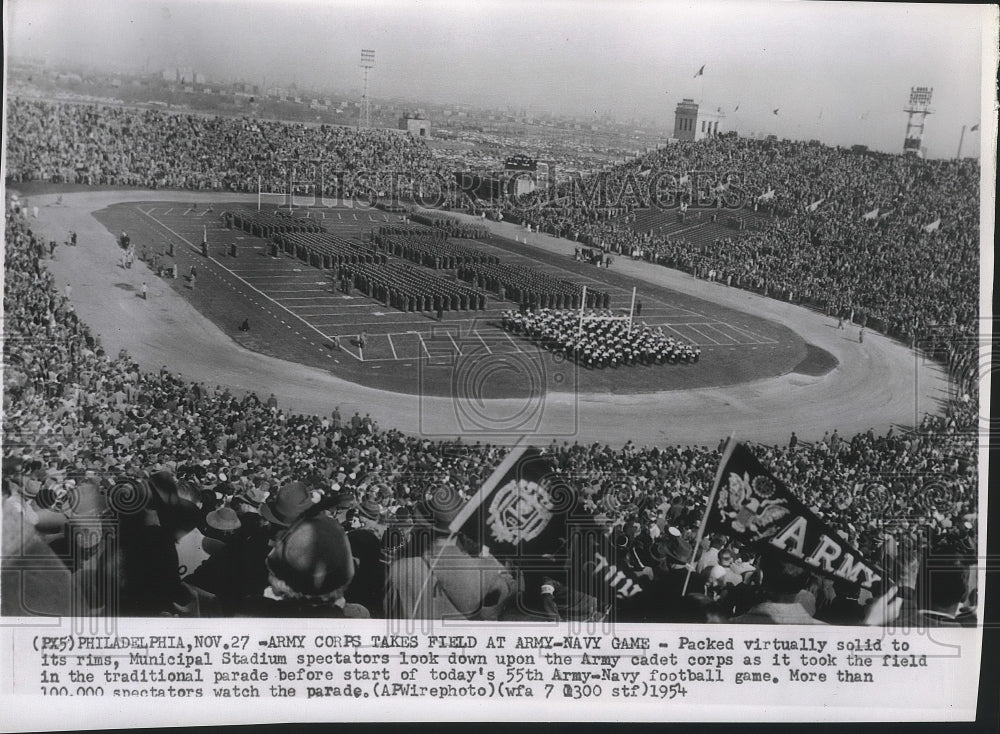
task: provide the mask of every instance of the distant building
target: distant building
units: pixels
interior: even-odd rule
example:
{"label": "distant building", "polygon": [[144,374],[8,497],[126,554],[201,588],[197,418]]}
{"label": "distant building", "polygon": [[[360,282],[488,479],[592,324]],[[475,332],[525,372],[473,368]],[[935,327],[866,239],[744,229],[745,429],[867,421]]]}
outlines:
{"label": "distant building", "polygon": [[421,115],[415,115],[407,114],[399,118],[399,129],[407,132],[416,137],[431,138],[430,122]]}
{"label": "distant building", "polygon": [[683,141],[694,141],[719,135],[719,123],[724,116],[720,111],[712,112],[700,108],[699,104],[690,99],[685,98],[676,106],[675,115],[674,138]]}

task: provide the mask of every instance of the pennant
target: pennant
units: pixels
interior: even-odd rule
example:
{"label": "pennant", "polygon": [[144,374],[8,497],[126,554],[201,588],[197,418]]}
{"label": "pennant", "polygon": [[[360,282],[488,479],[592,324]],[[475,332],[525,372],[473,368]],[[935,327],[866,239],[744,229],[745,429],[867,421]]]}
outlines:
{"label": "pennant", "polygon": [[758,200],[762,200],[761,201],[773,199],[775,196],[775,190],[772,188],[758,197]]}
{"label": "pennant", "polygon": [[572,478],[557,471],[551,457],[521,443],[510,452],[492,474],[449,524],[449,531],[454,534],[459,532],[488,548],[491,555],[532,576],[561,576],[571,580],[574,587],[595,598],[600,609],[608,609],[614,598],[629,598],[642,592],[642,580],[635,576],[627,564],[616,562],[617,551],[604,525],[595,514],[584,507]]}
{"label": "pennant", "polygon": [[979,128],[979,124],[977,123],[970,128],[970,131],[977,131]]}
{"label": "pennant", "polygon": [[928,233],[933,232],[939,229],[941,223],[941,219],[939,218],[931,223],[923,227],[923,231]]}
{"label": "pennant", "polygon": [[775,108],[773,111],[773,115],[777,116],[780,108]]}
{"label": "pennant", "polygon": [[779,554],[783,559],[821,575],[839,580],[856,588],[870,589],[883,578],[882,570],[867,560],[823,520],[813,513],[761,464],[745,445],[730,440],[723,455],[703,522],[704,532],[727,534],[731,538],[738,538],[757,550]]}
{"label": "pennant", "polygon": [[865,220],[870,220],[874,219],[878,216],[879,212],[879,207],[877,207],[872,210],[864,214],[862,217]]}
{"label": "pennant", "polygon": [[638,175],[642,177],[647,177],[651,174],[651,170],[652,169],[648,168],[647,169],[643,169],[638,172]]}
{"label": "pennant", "polygon": [[734,112],[738,111],[740,107],[740,106],[739,102],[734,109]]}
{"label": "pennant", "polygon": [[678,184],[680,185],[684,185],[690,182],[690,174],[686,174],[679,179],[678,180]]}
{"label": "pennant", "polygon": [[702,65],[698,71],[694,76],[694,78],[696,78],[703,75],[705,67],[705,65]]}
{"label": "pennant", "polygon": [[811,212],[815,212],[823,201],[825,201],[825,198],[822,198],[812,203],[807,207],[807,211]]}

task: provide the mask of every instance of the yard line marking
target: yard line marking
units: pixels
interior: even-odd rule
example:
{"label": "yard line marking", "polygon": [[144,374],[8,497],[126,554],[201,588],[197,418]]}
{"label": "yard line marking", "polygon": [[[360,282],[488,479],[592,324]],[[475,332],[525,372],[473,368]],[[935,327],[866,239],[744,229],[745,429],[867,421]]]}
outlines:
{"label": "yard line marking", "polygon": [[510,336],[508,332],[502,330],[503,335],[508,339],[514,347],[518,353],[523,353],[519,346]]}
{"label": "yard line marking", "polygon": [[450,331],[445,331],[446,335],[448,336],[455,348],[457,352],[458,356],[463,356],[461,349],[452,336]]}
{"label": "yard line marking", "polygon": [[420,343],[428,359],[432,359],[432,356],[427,348],[421,335],[419,332],[414,332],[417,336]]}
{"label": "yard line marking", "polygon": [[672,331],[679,335],[683,340],[687,341],[691,340],[689,335],[682,332],[669,324],[663,324],[663,327]]}
{"label": "yard line marking", "polygon": [[712,324],[702,324],[707,329],[711,329],[715,331],[728,340],[735,344],[739,344],[741,343],[738,339],[734,339],[732,336],[727,334]]}
{"label": "yard line marking", "polygon": [[688,328],[693,331],[697,333],[714,344],[717,345],[721,345],[721,343],[713,339],[693,325],[689,325]]}
{"label": "yard line marking", "polygon": [[170,207],[163,212],[163,215],[165,215],[169,214],[172,210],[174,208]]}
{"label": "yard line marking", "polygon": [[475,332],[474,332],[477,337],[481,342],[486,349],[489,354],[493,353],[482,337],[480,333],[477,331]]}
{"label": "yard line marking", "polygon": [[394,359],[399,359],[395,349],[391,338],[391,334],[386,333],[386,336]]}
{"label": "yard line marking", "polygon": [[279,300],[339,300],[337,296],[326,295],[324,296],[282,296]]}

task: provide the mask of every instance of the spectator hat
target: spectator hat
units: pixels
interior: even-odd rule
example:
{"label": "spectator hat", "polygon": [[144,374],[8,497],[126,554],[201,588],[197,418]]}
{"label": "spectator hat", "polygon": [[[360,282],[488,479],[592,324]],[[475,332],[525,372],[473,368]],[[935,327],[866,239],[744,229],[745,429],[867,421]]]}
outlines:
{"label": "spectator hat", "polygon": [[281,537],[267,558],[267,566],[271,573],[294,591],[307,596],[320,596],[341,588],[350,583],[354,575],[354,566],[350,544],[343,528],[332,518],[322,516],[297,521]]}
{"label": "spectator hat", "polygon": [[278,491],[272,502],[265,503],[260,506],[260,513],[265,519],[274,524],[287,527],[314,505],[309,491],[303,483],[295,481],[284,485]]}
{"label": "spectator hat", "polygon": [[683,537],[678,529],[669,526],[656,543],[654,553],[657,558],[669,563],[678,563],[685,564],[690,562],[692,558],[692,547]]}
{"label": "spectator hat", "polygon": [[251,486],[239,495],[240,499],[244,500],[249,504],[258,506],[265,502],[269,496],[269,492],[265,489],[261,487]]}
{"label": "spectator hat", "polygon": [[226,533],[235,531],[241,527],[241,523],[235,511],[229,507],[223,506],[209,513],[206,517],[205,523],[209,528]]}

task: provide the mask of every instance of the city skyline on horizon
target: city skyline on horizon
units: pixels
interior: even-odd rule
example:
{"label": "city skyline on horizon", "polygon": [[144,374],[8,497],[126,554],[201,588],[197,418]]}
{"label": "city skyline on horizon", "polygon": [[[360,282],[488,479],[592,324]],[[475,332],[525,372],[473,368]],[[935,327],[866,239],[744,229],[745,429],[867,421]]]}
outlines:
{"label": "city skyline on horizon", "polygon": [[[595,2],[460,6],[452,3],[429,3],[417,17],[412,3],[376,2],[367,15],[353,4],[280,4],[267,0],[197,4],[184,0],[156,5],[139,2],[124,9],[99,0],[64,5],[48,0],[8,0],[8,54],[132,73],[179,66],[203,70],[208,77],[274,85],[295,82],[307,89],[335,89],[345,93],[361,88],[360,48],[376,48],[376,68],[371,72],[370,95],[375,98],[496,108],[511,107],[582,119],[658,120],[665,136],[672,135],[674,107],[685,97],[726,115],[721,130],[847,145],[861,144],[884,152],[901,152],[906,126],[905,108],[911,86],[935,87],[935,96],[923,141],[929,158],[954,158],[963,124],[965,157],[980,156],[979,135],[968,131],[980,122],[980,72],[981,10],[977,7],[893,6],[766,3],[704,4],[694,19],[682,5]],[[510,7],[518,7],[526,22],[523,37],[511,36]],[[647,14],[642,33],[625,23],[631,9]],[[281,32],[301,19],[300,11],[315,21],[298,34]],[[221,22],[231,31],[204,45],[205,33]],[[604,53],[584,53],[573,41],[584,42]],[[446,33],[457,26],[466,28],[468,39]],[[336,79],[313,62],[320,54]],[[268,29],[266,38],[252,29],[258,21]],[[362,31],[337,45],[346,30]],[[875,35],[882,39],[882,48],[871,48]],[[121,42],[99,44],[112,35]],[[331,42],[317,43],[325,32]],[[678,42],[662,49],[664,39]]]}

